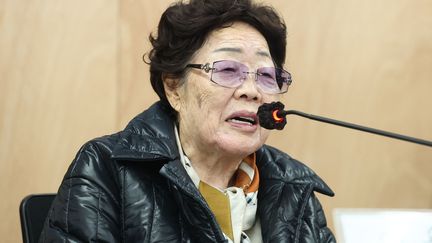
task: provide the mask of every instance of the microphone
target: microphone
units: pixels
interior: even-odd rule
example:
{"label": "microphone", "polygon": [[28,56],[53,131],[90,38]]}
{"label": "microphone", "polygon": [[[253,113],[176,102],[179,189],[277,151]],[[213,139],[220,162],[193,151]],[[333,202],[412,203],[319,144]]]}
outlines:
{"label": "microphone", "polygon": [[305,113],[300,111],[292,110],[283,111],[284,105],[280,102],[273,102],[271,103],[266,103],[260,106],[258,110],[257,114],[259,118],[259,122],[262,127],[270,130],[274,129],[281,130],[285,127],[286,123],[286,115],[296,115],[307,118],[312,120],[319,121],[335,125],[353,129],[375,134],[392,138],[414,143],[427,146],[432,147],[432,142],[425,140],[404,135],[390,132],[373,128],[368,127],[346,122],[324,117]]}

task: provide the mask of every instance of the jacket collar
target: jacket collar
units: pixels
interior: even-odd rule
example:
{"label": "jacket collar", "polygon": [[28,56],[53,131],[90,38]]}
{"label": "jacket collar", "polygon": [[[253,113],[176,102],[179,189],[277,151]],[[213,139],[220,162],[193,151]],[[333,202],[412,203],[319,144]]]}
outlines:
{"label": "jacket collar", "polygon": [[143,112],[130,121],[124,130],[119,134],[120,138],[118,143],[114,146],[111,158],[117,160],[149,161],[160,160],[173,160],[177,159],[179,154],[175,140],[173,118],[170,114],[168,108],[160,101],[154,104],[147,110]]}
{"label": "jacket collar", "polygon": [[326,183],[311,169],[298,160],[294,159],[285,153],[273,147],[265,145],[257,151],[257,165],[259,169],[261,180],[271,180],[282,181],[286,183],[302,185],[312,185],[314,190],[329,196],[334,196],[334,193]]}
{"label": "jacket collar", "polygon": [[[175,138],[174,127],[174,118],[170,115],[169,110],[163,103],[159,101],[154,104],[148,109],[131,120],[124,130],[119,134],[120,138],[118,143],[114,146],[111,158],[117,160],[142,161],[159,161],[163,162],[179,160],[179,153]],[[273,147],[265,145],[257,151],[257,165],[259,169],[261,180],[277,180],[297,184],[312,184],[315,190],[326,195],[333,196],[333,192],[320,177],[319,177],[309,168],[300,162]]]}

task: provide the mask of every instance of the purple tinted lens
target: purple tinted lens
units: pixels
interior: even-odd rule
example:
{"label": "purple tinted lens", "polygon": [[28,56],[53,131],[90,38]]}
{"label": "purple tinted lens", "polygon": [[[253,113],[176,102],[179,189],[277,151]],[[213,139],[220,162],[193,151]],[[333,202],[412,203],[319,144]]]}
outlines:
{"label": "purple tinted lens", "polygon": [[263,91],[267,92],[268,93],[283,93],[287,91],[289,83],[288,78],[291,78],[290,77],[289,73],[283,70],[283,69],[271,67],[263,67],[258,69],[257,70],[257,85],[259,85]]}
{"label": "purple tinted lens", "polygon": [[247,66],[241,63],[234,61],[224,60],[222,61],[218,61],[213,63],[213,69],[211,79],[214,82],[222,86],[227,87],[237,87],[241,85],[242,81],[242,77],[245,76],[248,70]]}
{"label": "purple tinted lens", "polygon": [[[253,73],[248,71],[248,67],[245,65],[239,62],[227,60],[223,60],[214,62],[211,77],[211,81],[225,87],[231,87],[229,88],[239,87],[243,82],[247,75]],[[270,67],[262,67],[257,69],[256,75],[256,79],[257,85],[260,89],[267,93],[283,93],[287,91],[288,87],[291,82],[291,78],[290,74],[282,69],[278,68]]]}
{"label": "purple tinted lens", "polygon": [[287,91],[289,86],[291,83],[291,74],[286,71],[282,69],[277,68],[276,70],[277,76],[276,74],[276,79],[278,86],[282,93]]}

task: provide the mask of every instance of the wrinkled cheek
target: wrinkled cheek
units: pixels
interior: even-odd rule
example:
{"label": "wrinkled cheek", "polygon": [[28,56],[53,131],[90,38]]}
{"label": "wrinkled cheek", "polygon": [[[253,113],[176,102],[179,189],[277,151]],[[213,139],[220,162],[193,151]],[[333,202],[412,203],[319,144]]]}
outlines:
{"label": "wrinkled cheek", "polygon": [[210,102],[211,102],[210,96],[209,92],[207,92],[203,91],[205,92],[200,92],[195,95],[195,101],[199,109],[204,109],[208,110],[211,104]]}
{"label": "wrinkled cheek", "polygon": [[213,129],[215,125],[216,119],[215,113],[217,113],[217,109],[215,109],[214,104],[216,101],[211,99],[211,96],[208,92],[202,91],[195,95],[194,94],[193,103],[194,103],[192,109],[189,109],[189,112],[194,114],[196,124],[200,126],[195,128],[199,130],[207,135],[211,134]]}

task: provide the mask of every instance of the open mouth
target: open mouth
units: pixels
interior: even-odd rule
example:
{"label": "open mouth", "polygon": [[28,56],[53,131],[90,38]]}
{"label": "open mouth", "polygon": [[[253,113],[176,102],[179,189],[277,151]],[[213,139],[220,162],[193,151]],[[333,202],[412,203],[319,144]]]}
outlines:
{"label": "open mouth", "polygon": [[226,121],[241,124],[253,125],[257,124],[257,122],[256,118],[243,116],[238,116],[227,119]]}

